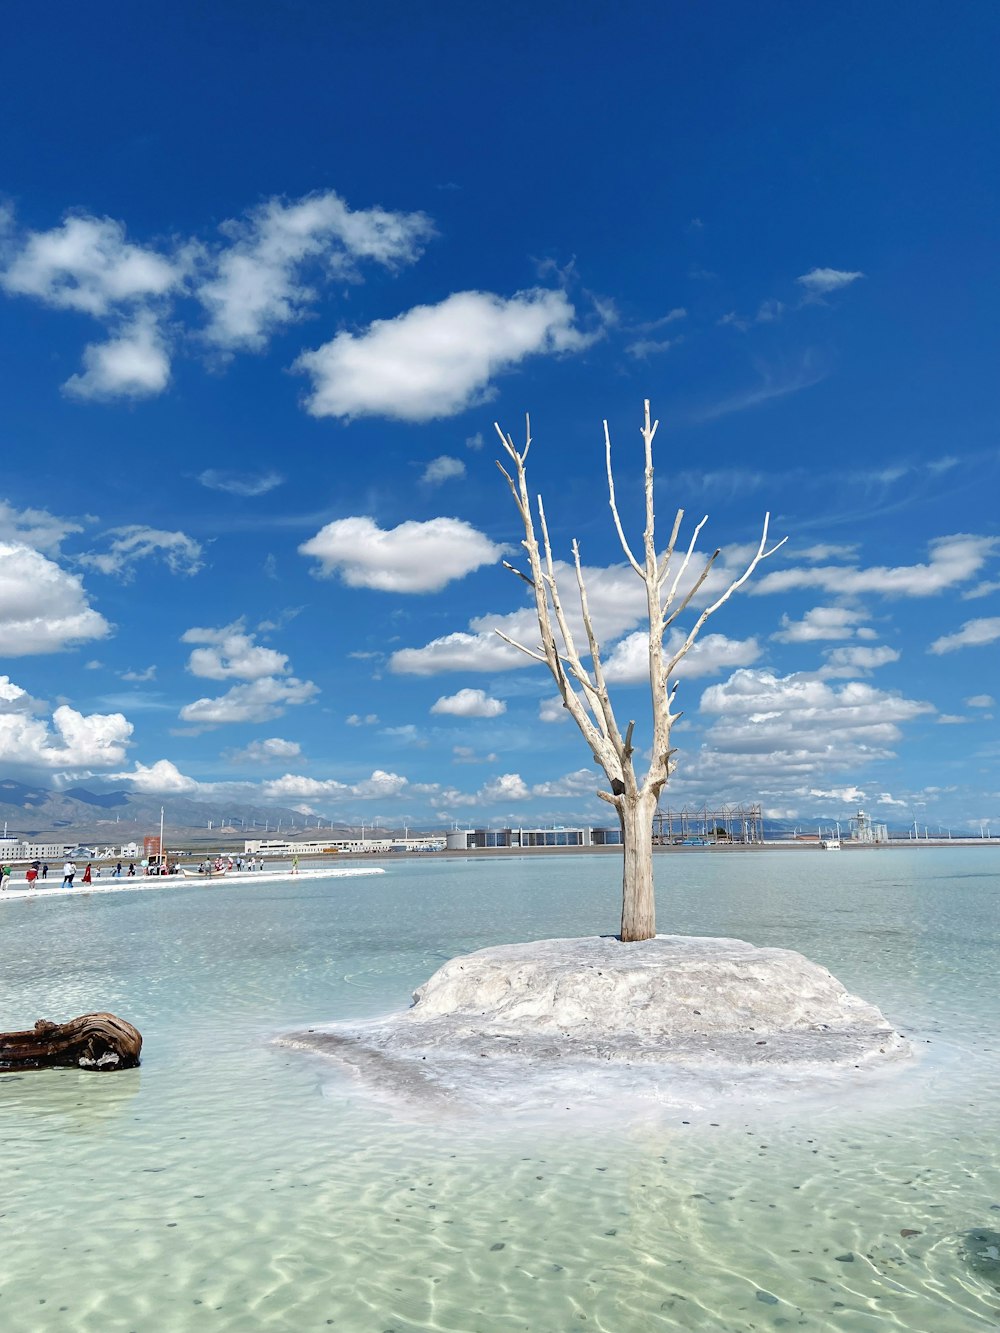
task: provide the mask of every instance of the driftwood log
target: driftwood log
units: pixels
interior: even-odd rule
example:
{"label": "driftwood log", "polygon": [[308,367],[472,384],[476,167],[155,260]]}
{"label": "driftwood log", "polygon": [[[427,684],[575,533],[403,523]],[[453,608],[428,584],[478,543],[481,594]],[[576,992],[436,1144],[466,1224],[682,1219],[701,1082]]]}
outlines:
{"label": "driftwood log", "polygon": [[0,1034],[0,1071],[61,1067],[75,1067],[102,1072],[138,1067],[143,1037],[133,1025],[110,1013],[99,1012],[80,1016],[61,1024],[39,1019],[32,1030]]}

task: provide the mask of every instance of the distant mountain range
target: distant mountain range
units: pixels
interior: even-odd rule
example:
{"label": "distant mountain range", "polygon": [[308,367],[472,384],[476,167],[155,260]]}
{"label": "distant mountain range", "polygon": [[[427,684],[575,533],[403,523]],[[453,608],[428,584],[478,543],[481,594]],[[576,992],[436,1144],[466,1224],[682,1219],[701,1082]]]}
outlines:
{"label": "distant mountain range", "polygon": [[[32,786],[10,779],[0,779],[0,821],[6,822],[10,834],[44,838],[49,833],[61,836],[64,830],[110,842],[128,841],[159,830],[161,805],[166,826],[173,830],[207,830],[210,821],[215,831],[227,826],[251,836],[263,833],[265,824],[273,831],[280,819],[282,833],[305,830],[306,825],[302,814],[281,806],[260,807],[196,800],[179,795],[159,797],[135,794],[122,790],[95,792],[81,786],[58,790]],[[341,835],[348,831],[342,827],[331,831]]]}
{"label": "distant mountain range", "polygon": [[[28,785],[9,778],[0,780],[0,823],[6,822],[10,834],[45,839],[50,833],[55,841],[74,836],[82,841],[127,842],[159,831],[161,805],[164,810],[164,823],[171,833],[200,834],[199,842],[211,833],[225,832],[235,837],[276,836],[279,820],[282,835],[294,833],[315,838],[323,836],[314,819],[307,824],[302,814],[282,805],[252,806],[240,801],[220,802],[175,795],[155,796],[136,794],[125,790],[95,791],[79,786],[59,790]],[[792,832],[796,826],[789,822],[767,819],[768,837]],[[356,827],[324,824],[324,831],[335,837],[346,837],[358,831]],[[483,822],[474,812],[470,817],[470,827]],[[531,815],[526,812],[523,823],[531,825]]]}

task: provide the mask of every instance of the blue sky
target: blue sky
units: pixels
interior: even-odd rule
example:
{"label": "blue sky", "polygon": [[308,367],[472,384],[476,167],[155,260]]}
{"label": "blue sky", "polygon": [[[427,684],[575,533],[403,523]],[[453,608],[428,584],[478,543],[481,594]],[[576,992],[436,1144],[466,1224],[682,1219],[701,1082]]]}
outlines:
{"label": "blue sky", "polygon": [[0,509],[0,771],[26,779],[291,805],[345,823],[607,822],[588,748],[557,707],[547,673],[503,646],[493,626],[532,636],[524,587],[501,567],[522,535],[496,459],[495,419],[519,440],[531,412],[530,482],[544,497],[557,558],[578,538],[621,718],[646,725],[637,580],[625,569],[606,503],[602,419],[610,421],[622,518],[640,543],[642,401],[658,416],[656,507],[664,535],[680,506],[731,571],[757,539],[764,511],[787,543],[707,626],[683,673],[670,806],[759,800],[774,817],[830,821],[862,805],[893,824],[1000,825],[997,307],[996,6],[877,6],[572,4],[331,6],[287,3],[12,6],[0,81],[0,312],[4,505]]}

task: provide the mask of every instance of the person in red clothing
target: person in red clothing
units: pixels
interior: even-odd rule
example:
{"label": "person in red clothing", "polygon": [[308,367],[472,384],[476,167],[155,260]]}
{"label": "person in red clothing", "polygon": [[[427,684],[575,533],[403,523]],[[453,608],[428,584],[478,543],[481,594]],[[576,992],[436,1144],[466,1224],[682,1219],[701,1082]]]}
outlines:
{"label": "person in red clothing", "polygon": [[91,863],[88,861],[82,879],[82,883],[89,884],[92,882],[92,874]]}

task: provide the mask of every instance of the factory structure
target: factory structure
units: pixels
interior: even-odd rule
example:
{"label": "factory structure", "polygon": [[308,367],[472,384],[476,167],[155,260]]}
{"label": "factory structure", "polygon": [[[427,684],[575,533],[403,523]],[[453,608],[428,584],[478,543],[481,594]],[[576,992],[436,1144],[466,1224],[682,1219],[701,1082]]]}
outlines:
{"label": "factory structure", "polygon": [[[719,843],[761,844],[764,840],[762,809],[759,804],[707,806],[676,811],[658,810],[653,819],[652,838],[654,846]],[[451,830],[447,835],[448,850],[501,849],[619,847],[623,844],[620,825],[610,826],[471,828]]]}

